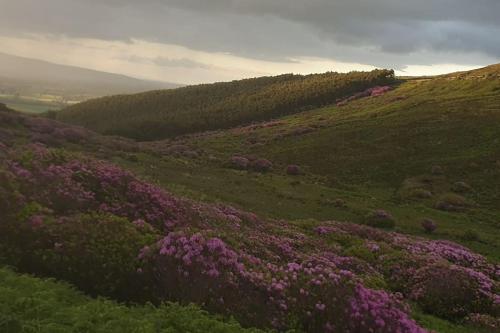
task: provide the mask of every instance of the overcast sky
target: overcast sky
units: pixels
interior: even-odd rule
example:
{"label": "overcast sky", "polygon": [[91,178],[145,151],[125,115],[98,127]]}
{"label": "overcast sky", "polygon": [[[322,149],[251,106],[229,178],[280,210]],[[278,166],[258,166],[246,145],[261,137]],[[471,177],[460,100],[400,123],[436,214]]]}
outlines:
{"label": "overcast sky", "polygon": [[473,68],[500,62],[500,0],[236,0],[0,0],[0,52],[157,80],[184,83],[209,82],[283,73],[308,73],[329,71],[368,70],[375,67],[393,68],[401,75],[415,75],[434,74]]}

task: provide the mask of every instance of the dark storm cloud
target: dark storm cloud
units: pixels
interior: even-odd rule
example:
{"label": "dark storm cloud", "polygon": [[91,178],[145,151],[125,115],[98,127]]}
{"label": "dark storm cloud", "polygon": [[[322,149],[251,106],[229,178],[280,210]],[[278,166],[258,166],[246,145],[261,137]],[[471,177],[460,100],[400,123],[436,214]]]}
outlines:
{"label": "dark storm cloud", "polygon": [[359,62],[381,66],[402,66],[409,63],[427,64],[439,62],[476,63],[490,59],[500,59],[500,0],[422,0],[416,1],[394,0],[158,0],[137,1],[129,0],[0,0],[0,33],[13,34],[37,32],[83,37],[126,40],[133,38],[177,44],[200,50],[227,52],[254,58],[283,60],[288,57],[312,56],[333,58],[344,61]]}

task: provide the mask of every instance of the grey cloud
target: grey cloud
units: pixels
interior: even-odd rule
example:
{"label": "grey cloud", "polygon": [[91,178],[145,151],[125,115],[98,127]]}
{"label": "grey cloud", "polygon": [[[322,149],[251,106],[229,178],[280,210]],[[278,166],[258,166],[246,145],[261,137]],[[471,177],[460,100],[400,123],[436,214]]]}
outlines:
{"label": "grey cloud", "polygon": [[252,0],[149,0],[145,1],[121,0],[26,0],[0,0],[0,32],[12,34],[39,32],[84,37],[127,40],[134,38],[177,44],[200,50],[227,52],[249,57],[272,60],[281,60],[298,56],[327,57],[343,61],[360,62],[383,67],[402,67],[407,64],[430,64],[438,62],[453,62],[467,64],[478,64],[500,59],[500,19],[500,0],[423,0],[415,1],[391,0]]}
{"label": "grey cloud", "polygon": [[127,56],[123,57],[119,57],[118,60],[124,60],[135,63],[147,64],[151,64],[163,67],[175,68],[202,69],[214,69],[215,67],[211,65],[186,58],[173,58],[163,57],[149,58],[137,56]]}
{"label": "grey cloud", "polygon": [[155,64],[161,66],[167,67],[190,68],[209,69],[213,67],[210,65],[195,61],[185,58],[177,59],[173,59],[162,57],[158,57],[153,60],[154,65]]}

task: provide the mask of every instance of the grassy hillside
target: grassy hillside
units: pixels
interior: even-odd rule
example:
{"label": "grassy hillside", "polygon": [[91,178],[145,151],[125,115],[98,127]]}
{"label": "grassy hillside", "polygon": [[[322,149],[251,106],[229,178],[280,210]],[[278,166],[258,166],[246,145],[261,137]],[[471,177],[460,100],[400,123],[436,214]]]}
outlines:
{"label": "grassy hillside", "polygon": [[[69,281],[88,294],[106,296],[128,302],[165,302],[196,303],[212,313],[235,317],[243,326],[303,332],[329,332],[333,326],[340,331],[365,331],[376,326],[380,332],[427,332],[423,327],[441,332],[487,332],[498,310],[494,302],[498,289],[495,264],[484,257],[454,243],[392,232],[402,225],[398,217],[372,215],[360,222],[374,227],[342,222],[323,222],[312,219],[289,221],[261,216],[221,203],[214,203],[217,193],[205,203],[184,198],[166,191],[152,180],[154,174],[146,170],[167,167],[160,180],[168,188],[165,177],[171,172],[170,183],[175,185],[190,177],[171,167],[176,163],[184,165],[184,173],[195,167],[204,176],[208,171],[220,190],[239,198],[230,186],[224,189],[226,177],[240,187],[248,177],[256,185],[245,190],[246,195],[263,200],[274,197],[266,191],[282,182],[277,190],[283,193],[291,186],[308,189],[309,193],[331,191],[317,177],[305,178],[296,185],[297,178],[283,175],[278,171],[265,174],[235,171],[201,160],[192,160],[193,154],[175,156],[163,153],[163,144],[140,144],[122,139],[103,137],[78,127],[72,127],[41,118],[27,117],[5,109],[0,111],[2,143],[0,177],[4,185],[0,190],[0,261],[22,271]],[[126,313],[130,311],[132,324],[142,325],[165,312],[151,308],[120,309]],[[278,212],[295,204],[297,213],[304,208],[291,192],[286,208],[279,202],[281,195],[267,202],[267,207]],[[144,179],[108,161],[114,160],[131,170],[137,170]],[[135,323],[135,311],[145,311],[144,322]],[[15,316],[14,325],[27,319],[14,307]],[[366,193],[359,192],[357,204],[361,206]],[[111,318],[102,319],[113,322],[114,305],[110,305]],[[68,321],[79,322],[78,312]],[[191,324],[180,317],[181,326]],[[204,184],[200,184],[198,191],[205,191]]]}
{"label": "grassy hillside", "polygon": [[338,99],[377,85],[394,84],[394,72],[385,70],[377,70],[372,72],[355,72],[347,74],[329,73],[303,76],[299,75],[283,75],[275,77],[267,77],[206,85],[193,86],[167,91],[156,91],[133,95],[114,96],[93,100],[73,106],[55,114],[58,120],[86,127],[101,133],[119,135],[142,140],[162,139],[182,134],[226,128],[256,121],[265,120],[333,103]]}
{"label": "grassy hillside", "polygon": [[[419,222],[425,218],[433,218],[440,224],[435,237],[454,239],[498,260],[500,251],[500,240],[498,236],[500,208],[500,153],[498,141],[500,130],[497,125],[500,120],[500,81],[496,66],[479,71],[424,80],[410,80],[383,96],[356,100],[342,107],[328,107],[287,117],[268,123],[192,136],[150,144],[163,153],[161,158],[140,153],[138,161],[132,162],[126,159],[115,160],[184,195],[208,200],[229,202],[262,214],[278,218],[297,219],[307,218],[344,220],[361,222],[370,209],[386,208],[398,217],[397,227],[408,233],[424,234]],[[261,174],[250,171],[235,171],[227,167],[228,160],[235,154],[269,159],[274,164],[272,172]],[[288,164],[298,164],[306,175],[294,177],[287,176],[284,170]],[[344,199],[346,207],[336,207],[335,199]],[[448,202],[459,199],[457,207],[445,207]],[[477,75],[486,72],[486,76]]]}
{"label": "grassy hillside", "polygon": [[490,332],[498,328],[498,267],[500,249],[499,224],[500,152],[498,147],[500,108],[500,68],[491,68],[433,78],[409,78],[390,91],[367,97],[345,98],[336,105],[310,110],[247,126],[183,136],[156,142],[137,142],[119,137],[108,137],[80,128],[41,118],[27,117],[5,109],[0,112],[0,179],[4,185],[0,190],[0,261],[24,271],[69,281],[90,295],[103,295],[124,301],[196,303],[212,313],[235,317],[244,327],[291,329],[297,332],[328,332],[332,325],[339,331],[365,331],[376,326],[379,332],[422,332],[422,328],[442,333],[461,332],[465,333]]}
{"label": "grassy hillside", "polygon": [[101,333],[117,332],[166,333],[202,333],[206,332],[223,333],[243,332],[252,333],[263,332],[255,329],[242,329],[236,322],[225,322],[218,318],[210,315],[193,306],[180,306],[176,304],[169,304],[156,308],[152,306],[127,306],[103,299],[92,299],[77,291],[70,285],[52,280],[43,280],[31,276],[17,274],[8,269],[0,268],[0,331],[7,333],[35,332],[44,333],[88,332]]}

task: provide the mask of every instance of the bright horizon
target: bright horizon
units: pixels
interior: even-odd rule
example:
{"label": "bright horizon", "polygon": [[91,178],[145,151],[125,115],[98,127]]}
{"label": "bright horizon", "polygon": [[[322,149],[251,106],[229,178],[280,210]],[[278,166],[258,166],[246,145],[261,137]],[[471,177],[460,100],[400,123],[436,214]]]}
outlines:
{"label": "bright horizon", "polygon": [[[110,73],[124,75],[139,79],[182,84],[196,84],[235,80],[254,77],[279,75],[287,73],[302,74],[322,73],[329,71],[345,72],[354,71],[369,71],[380,67],[357,63],[341,62],[329,59],[305,57],[287,59],[287,62],[268,61],[251,59],[226,53],[215,53],[195,51],[178,45],[171,45],[154,43],[138,40],[133,40],[128,43],[89,39],[70,40],[66,38],[58,38],[43,36],[31,36],[22,38],[14,38],[0,37],[0,43],[9,55],[49,62],[55,64],[70,66]],[[418,76],[437,75],[476,69],[486,65],[437,64],[439,65],[408,65],[403,69],[395,71],[397,76]],[[162,61],[174,63],[179,62],[178,66],[166,67],[157,64]],[[193,68],[187,68],[181,64],[197,63]],[[165,54],[169,54],[173,58],[161,58]]]}

